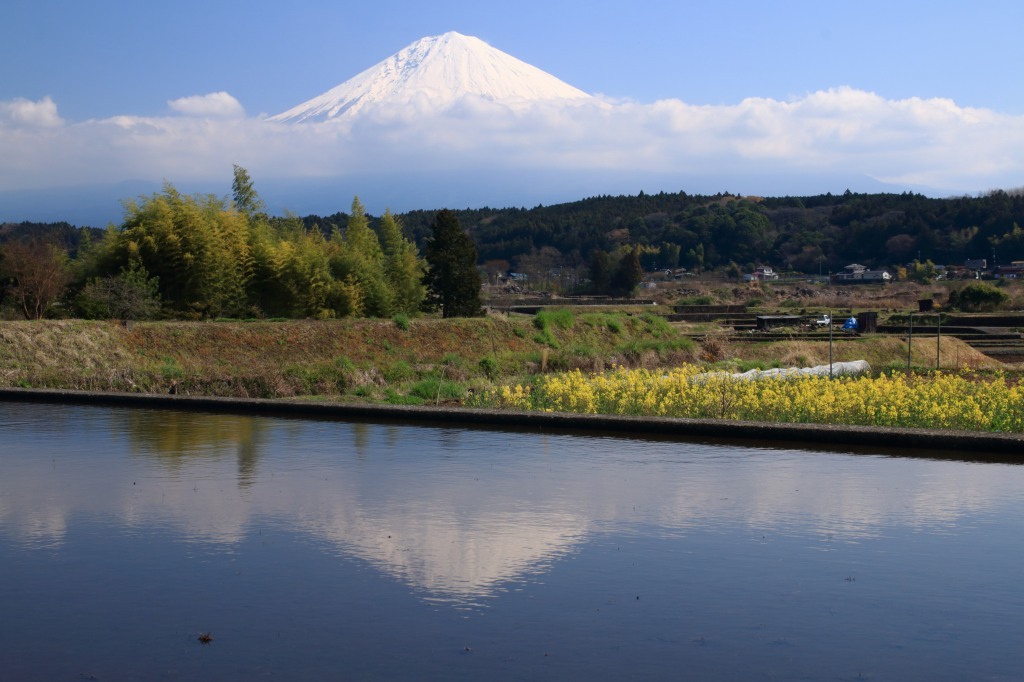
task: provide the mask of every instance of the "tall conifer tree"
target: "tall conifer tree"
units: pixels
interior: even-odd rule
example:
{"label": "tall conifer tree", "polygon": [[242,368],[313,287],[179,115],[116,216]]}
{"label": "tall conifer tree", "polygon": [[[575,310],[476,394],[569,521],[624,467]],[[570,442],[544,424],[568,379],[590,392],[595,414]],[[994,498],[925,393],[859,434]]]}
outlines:
{"label": "tall conifer tree", "polygon": [[456,216],[452,211],[446,209],[438,212],[433,225],[433,236],[428,242],[425,255],[429,267],[425,279],[427,286],[429,304],[441,308],[443,318],[482,316],[483,312],[481,301],[481,278],[476,268],[477,250],[472,240],[462,229]]}

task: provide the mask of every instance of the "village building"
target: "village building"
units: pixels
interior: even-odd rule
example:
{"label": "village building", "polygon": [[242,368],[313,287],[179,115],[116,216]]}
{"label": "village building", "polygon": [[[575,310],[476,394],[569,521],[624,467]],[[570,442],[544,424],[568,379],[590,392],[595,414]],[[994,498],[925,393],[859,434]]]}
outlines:
{"label": "village building", "polygon": [[887,283],[892,281],[893,277],[891,273],[884,269],[880,270],[872,270],[861,264],[846,265],[843,271],[838,273],[833,277],[833,281],[838,284],[868,284]]}
{"label": "village building", "polygon": [[764,281],[779,280],[779,274],[775,273],[772,267],[766,266],[756,268],[753,273],[744,274],[743,277],[744,281],[750,282],[757,281]]}
{"label": "village building", "polygon": [[993,274],[996,279],[1024,279],[1024,262],[1020,261],[1016,261],[1011,266],[1000,266],[996,268]]}

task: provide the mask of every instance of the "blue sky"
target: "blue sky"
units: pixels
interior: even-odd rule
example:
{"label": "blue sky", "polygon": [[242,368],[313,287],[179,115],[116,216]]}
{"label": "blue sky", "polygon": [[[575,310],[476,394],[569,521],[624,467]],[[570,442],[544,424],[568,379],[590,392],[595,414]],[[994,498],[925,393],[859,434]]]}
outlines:
{"label": "blue sky", "polygon": [[8,29],[0,46],[0,60],[8,66],[0,82],[0,99],[53,97],[65,117],[74,120],[123,114],[156,115],[167,110],[166,100],[201,93],[227,90],[251,113],[278,113],[343,81],[421,37],[453,30],[477,37],[588,92],[645,102],[674,97],[693,104],[731,104],[752,96],[784,99],[843,85],[878,93],[885,98],[946,97],[962,106],[985,107],[1008,113],[1024,113],[1020,37],[1024,21],[1024,3],[1009,1],[818,1],[588,2],[444,2],[355,3],[319,0],[230,2],[179,0],[173,4],[100,0],[72,4],[62,0],[8,0],[0,13]]}
{"label": "blue sky", "polygon": [[[665,99],[691,107],[720,106],[727,115],[746,100],[767,101],[777,117],[790,117],[788,104],[807,102],[815,93],[842,92],[815,110],[844,109],[854,122],[865,100],[849,93],[875,95],[873,106],[920,100],[950,101],[960,121],[980,109],[986,117],[985,143],[974,141],[974,148],[1019,151],[1024,111],[1019,32],[1024,25],[1024,3],[1008,1],[853,1],[551,2],[482,3],[478,1],[354,3],[320,0],[156,3],[107,0],[73,3],[57,0],[5,0],[0,17],[7,30],[0,44],[0,112],[12,119],[25,103],[45,103],[32,114],[47,117],[49,129],[74,127],[75,143],[62,142],[81,153],[77,170],[36,168],[25,158],[0,160],[0,200],[16,190],[44,190],[47,175],[56,186],[83,185],[99,176],[107,182],[174,180],[200,183],[213,172],[187,173],[184,161],[161,169],[134,157],[109,173],[85,171],[100,142],[82,138],[95,131],[75,124],[124,116],[152,119],[160,130],[175,114],[169,101],[221,92],[229,93],[249,119],[279,113],[350,78],[419,38],[452,30],[472,35],[587,92],[646,106]],[[857,157],[831,155],[826,175],[868,176],[896,187],[931,189],[932,193],[982,191],[997,185],[1024,185],[1020,167],[1005,159],[971,172],[928,174],[925,165],[894,164],[891,149],[872,165]],[[930,106],[930,112],[881,117],[866,148],[882,148],[881,140],[903,135],[893,147],[905,154],[927,154],[938,142],[964,136],[959,127],[913,129],[943,107]],[[618,191],[681,189],[700,164],[680,168],[679,180],[644,180],[638,169]],[[762,162],[751,165],[712,164],[719,178],[751,179],[749,192],[762,191],[754,177],[773,172]],[[0,156],[26,157],[30,145],[0,119]],[[565,200],[616,190],[608,176],[590,186],[583,180],[564,190]],[[775,152],[783,176],[823,172]],[[535,192],[510,193],[487,200],[527,205]],[[101,165],[120,141],[109,142],[94,163]],[[465,204],[479,203],[479,192],[466,194]],[[858,147],[855,140],[845,140],[843,155]],[[193,139],[194,147],[210,148],[211,142]],[[265,160],[261,170],[283,165]]]}

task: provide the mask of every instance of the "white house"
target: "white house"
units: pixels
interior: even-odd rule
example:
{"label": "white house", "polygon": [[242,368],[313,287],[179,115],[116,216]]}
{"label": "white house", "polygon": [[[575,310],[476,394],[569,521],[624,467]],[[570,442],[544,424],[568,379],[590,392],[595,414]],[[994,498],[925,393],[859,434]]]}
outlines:
{"label": "white house", "polygon": [[893,275],[886,270],[870,270],[865,266],[858,264],[846,265],[843,271],[836,274],[832,279],[838,284],[879,283],[887,283],[893,279]]}
{"label": "white house", "polygon": [[753,273],[745,274],[743,277],[746,282],[758,281],[777,280],[779,277],[777,273],[774,273],[773,268],[767,266],[763,266],[757,268]]}

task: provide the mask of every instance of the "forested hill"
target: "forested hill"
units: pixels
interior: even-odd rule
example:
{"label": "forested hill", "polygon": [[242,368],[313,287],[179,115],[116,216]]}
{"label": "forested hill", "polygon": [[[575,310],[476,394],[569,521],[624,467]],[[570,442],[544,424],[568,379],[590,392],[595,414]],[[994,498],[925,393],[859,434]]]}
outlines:
{"label": "forested hill", "polygon": [[0,223],[0,243],[10,240],[21,240],[35,238],[41,238],[60,246],[73,256],[84,238],[101,238],[104,231],[96,228],[80,228],[66,222],[44,223],[25,222],[17,223]]}
{"label": "forested hill", "polygon": [[[980,197],[931,198],[918,194],[830,194],[802,197],[760,198],[722,194],[710,196],[668,193],[594,197],[571,203],[531,208],[457,210],[456,215],[476,242],[481,262],[504,260],[515,266],[523,256],[543,254],[568,266],[587,261],[595,250],[610,252],[619,247],[637,244],[645,247],[645,265],[715,268],[733,262],[770,264],[777,269],[807,272],[834,271],[855,262],[870,266],[901,264],[917,259],[943,264],[962,264],[966,258],[991,258],[994,251],[1000,264],[1024,258],[1024,192],[995,191]],[[421,244],[428,235],[436,211],[413,211],[400,216],[407,231]],[[329,218],[307,217],[307,224],[344,223],[343,213]]]}
{"label": "forested hill", "polygon": [[[918,259],[943,264],[960,264],[967,258],[991,258],[994,251],[998,263],[1024,259],[1024,193],[996,191],[980,197],[929,198],[919,194],[846,194],[774,198],[742,197],[726,194],[704,196],[681,193],[640,194],[635,196],[600,196],[564,204],[526,208],[458,210],[455,215],[477,244],[480,262],[507,261],[514,268],[525,258],[542,258],[553,265],[578,265],[588,261],[596,251],[613,252],[620,247],[640,245],[645,265],[663,267],[685,266],[711,268],[735,262],[741,265],[760,263],[803,272],[834,271],[855,262],[871,266],[899,264]],[[422,248],[437,211],[413,211],[399,216],[407,231]],[[339,213],[327,217],[307,216],[302,221],[329,232],[333,225],[344,229],[348,215]]]}

